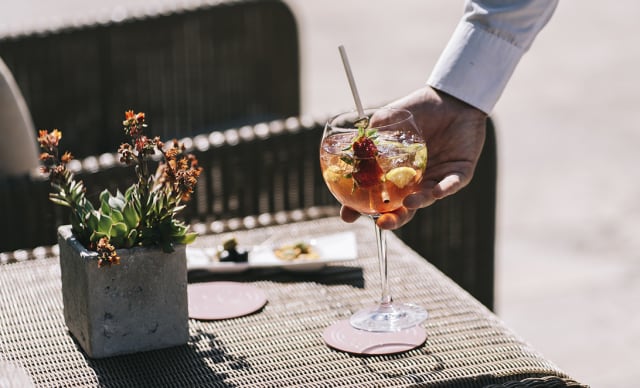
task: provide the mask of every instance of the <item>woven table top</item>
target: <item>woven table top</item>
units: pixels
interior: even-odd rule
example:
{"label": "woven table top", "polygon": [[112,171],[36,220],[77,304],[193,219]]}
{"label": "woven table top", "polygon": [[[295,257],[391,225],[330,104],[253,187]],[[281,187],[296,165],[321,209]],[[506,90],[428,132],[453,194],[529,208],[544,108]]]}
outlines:
{"label": "woven table top", "polygon": [[[219,321],[190,321],[190,340],[186,346],[100,360],[88,359],[74,342],[64,324],[58,259],[53,253],[44,258],[0,265],[0,359],[24,369],[37,386],[174,387],[346,386],[363,387],[409,386],[492,387],[547,386],[554,387],[581,386],[512,332],[501,320],[393,235],[388,232],[389,273],[394,300],[422,304],[429,312],[429,318],[423,324],[429,337],[424,345],[407,353],[385,356],[355,356],[326,347],[322,337],[323,330],[336,321],[346,319],[355,311],[379,298],[379,281],[374,234],[369,220],[363,219],[349,225],[332,216],[316,220],[259,228],[233,233],[242,244],[258,244],[268,239],[329,234],[349,230],[355,232],[358,245],[358,260],[331,264],[315,272],[289,272],[279,268],[255,269],[236,274],[190,273],[190,282],[229,280],[250,282],[266,292],[269,301],[261,311],[245,317]],[[200,236],[194,245],[202,247],[214,246],[229,236],[225,234]]]}

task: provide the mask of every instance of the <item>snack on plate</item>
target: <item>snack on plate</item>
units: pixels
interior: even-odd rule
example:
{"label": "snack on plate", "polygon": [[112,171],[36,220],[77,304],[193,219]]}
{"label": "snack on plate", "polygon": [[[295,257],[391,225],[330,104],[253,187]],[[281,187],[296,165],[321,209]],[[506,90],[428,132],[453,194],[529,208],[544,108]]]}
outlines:
{"label": "snack on plate", "polygon": [[277,258],[287,261],[291,261],[301,259],[315,259],[319,258],[318,253],[314,250],[310,244],[303,242],[299,242],[294,244],[286,244],[281,246],[274,249],[274,253]]}
{"label": "snack on plate", "polygon": [[248,253],[246,250],[238,248],[237,238],[233,237],[228,239],[223,242],[223,246],[219,250],[217,255],[220,262],[232,262],[241,263],[248,262]]}

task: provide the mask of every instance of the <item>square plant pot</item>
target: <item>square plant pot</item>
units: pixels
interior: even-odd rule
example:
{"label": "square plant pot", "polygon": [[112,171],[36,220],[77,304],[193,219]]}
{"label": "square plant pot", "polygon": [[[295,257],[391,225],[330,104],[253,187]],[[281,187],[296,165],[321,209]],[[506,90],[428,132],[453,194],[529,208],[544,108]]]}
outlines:
{"label": "square plant pot", "polygon": [[138,247],[127,249],[117,249],[121,264],[98,267],[97,253],[88,250],[76,240],[69,224],[58,228],[58,240],[60,248],[60,263],[65,322],[72,335],[90,358],[100,358],[146,351],[182,345],[187,343],[189,337],[186,252],[184,245],[177,245],[173,253],[165,253],[160,248]]}

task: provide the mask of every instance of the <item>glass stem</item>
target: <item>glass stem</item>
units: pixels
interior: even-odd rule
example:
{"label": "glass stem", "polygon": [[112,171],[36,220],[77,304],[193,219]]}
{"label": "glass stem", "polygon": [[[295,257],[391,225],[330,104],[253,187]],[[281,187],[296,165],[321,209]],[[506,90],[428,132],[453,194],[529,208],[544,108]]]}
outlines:
{"label": "glass stem", "polygon": [[386,238],[385,231],[378,227],[377,222],[379,216],[371,216],[374,224],[377,246],[377,251],[381,283],[381,297],[380,302],[383,308],[391,307],[392,299],[388,279],[387,252]]}

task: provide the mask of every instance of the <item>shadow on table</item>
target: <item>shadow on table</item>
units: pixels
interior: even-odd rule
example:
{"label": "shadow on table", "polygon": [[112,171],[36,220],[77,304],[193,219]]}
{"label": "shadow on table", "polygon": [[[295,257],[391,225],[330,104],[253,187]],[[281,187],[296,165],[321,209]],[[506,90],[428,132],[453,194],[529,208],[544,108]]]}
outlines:
{"label": "shadow on table", "polygon": [[363,289],[365,285],[362,267],[332,265],[316,271],[292,271],[279,268],[275,268],[261,269],[255,268],[239,273],[214,273],[204,270],[199,270],[189,271],[188,278],[188,283],[193,283],[215,281],[230,281],[245,282],[268,281],[283,283],[311,282],[324,285],[349,285],[355,288]]}
{"label": "shadow on table", "polygon": [[384,377],[386,381],[401,381],[404,386],[410,378],[412,386],[427,386],[431,388],[460,387],[505,388],[552,388],[562,388],[566,387],[589,388],[568,377],[531,373],[503,373],[499,375],[491,374],[481,374],[470,377],[455,377],[455,370],[446,364],[450,358],[441,356],[429,350],[427,344],[424,346],[412,351],[428,356],[425,360],[430,366],[430,372],[424,374],[424,368],[417,368],[413,370],[409,368],[401,368],[397,370],[389,370],[388,366],[380,360],[402,360],[407,355],[402,353],[384,356],[372,356],[352,355],[360,359],[360,364],[371,373]]}
{"label": "shadow on table", "polygon": [[198,330],[195,334],[190,337],[188,345],[165,349],[103,359],[87,359],[87,363],[94,371],[101,387],[126,387],[191,386],[212,385],[219,387],[234,387],[237,385],[227,382],[228,374],[214,371],[209,364],[227,364],[226,368],[233,370],[248,369],[252,366],[242,357],[232,355],[227,351],[225,346],[215,335]]}

